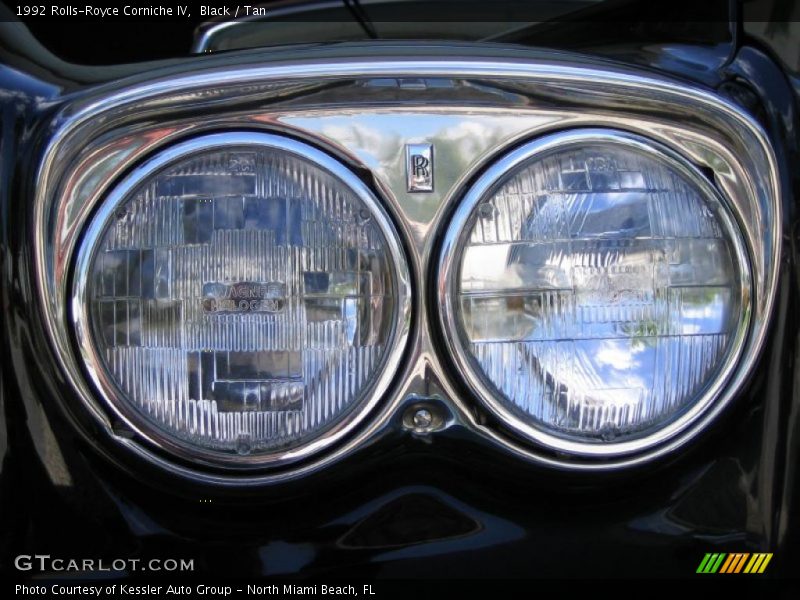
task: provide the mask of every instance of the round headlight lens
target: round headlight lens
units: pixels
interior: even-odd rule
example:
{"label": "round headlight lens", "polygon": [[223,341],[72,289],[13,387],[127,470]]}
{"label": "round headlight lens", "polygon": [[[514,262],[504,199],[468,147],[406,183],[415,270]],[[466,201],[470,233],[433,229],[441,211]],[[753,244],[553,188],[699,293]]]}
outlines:
{"label": "round headlight lens", "polygon": [[258,465],[298,458],[333,441],[361,416],[386,389],[401,352],[409,300],[407,269],[397,235],[376,198],[353,174],[325,154],[299,142],[267,134],[213,134],[170,148],[137,170],[117,187],[92,220],[79,253],[74,285],[73,311],[80,345],[91,376],[113,410],[148,439],[188,459],[228,465]]}
{"label": "round headlight lens", "polygon": [[749,310],[750,276],[745,250],[737,225],[716,190],[685,161],[662,146],[633,135],[605,130],[587,130],[555,134],[516,150],[488,170],[467,194],[447,233],[440,264],[443,328],[448,345],[471,388],[491,411],[515,431],[554,450],[582,455],[614,455],[634,452],[659,443],[683,429],[711,403],[734,363],[746,333]]}

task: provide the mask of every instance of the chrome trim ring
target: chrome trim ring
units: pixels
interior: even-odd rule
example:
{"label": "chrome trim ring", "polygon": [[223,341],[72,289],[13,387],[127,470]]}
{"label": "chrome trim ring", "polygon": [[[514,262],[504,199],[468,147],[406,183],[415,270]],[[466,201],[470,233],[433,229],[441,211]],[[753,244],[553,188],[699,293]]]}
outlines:
{"label": "chrome trim ring", "polygon": [[[188,462],[233,469],[272,467],[302,460],[335,444],[359,425],[381,400],[389,387],[400,364],[406,346],[411,307],[411,288],[408,267],[398,234],[381,202],[363,182],[340,163],[320,150],[286,137],[256,132],[228,132],[197,137],[168,147],[138,166],[116,186],[101,203],[84,233],[76,255],[71,302],[75,336],[82,360],[89,378],[102,399],[104,407],[152,446]],[[383,360],[375,368],[376,377],[339,419],[302,445],[285,450],[246,456],[230,455],[196,446],[165,431],[161,432],[125,399],[124,395],[107,372],[93,338],[88,298],[89,276],[99,240],[118,209],[143,182],[182,159],[213,150],[254,147],[274,149],[303,158],[336,178],[357,196],[369,210],[384,238],[394,271],[392,275],[396,295],[392,329]]]}
{"label": "chrome trim ring", "polygon": [[[449,353],[470,389],[487,409],[509,430],[550,451],[583,457],[600,458],[638,454],[679,436],[686,441],[703,429],[695,425],[713,406],[715,415],[732,400],[738,388],[727,385],[735,372],[749,331],[752,293],[749,256],[738,223],[746,224],[736,204],[727,201],[688,160],[664,146],[641,136],[611,129],[580,129],[558,132],[529,142],[507,154],[491,165],[469,189],[455,211],[445,234],[439,256],[437,277],[439,297],[441,331]],[[503,184],[509,175],[537,158],[554,150],[566,150],[584,144],[599,144],[632,148],[667,165],[697,187],[706,197],[717,201],[724,208],[718,215],[732,245],[742,282],[740,303],[742,307],[730,347],[715,378],[698,398],[677,418],[651,433],[622,442],[584,442],[568,436],[556,435],[519,417],[501,401],[472,358],[460,334],[459,308],[453,304],[458,295],[458,279],[464,242],[471,233],[470,224],[478,203],[486,199]]]}

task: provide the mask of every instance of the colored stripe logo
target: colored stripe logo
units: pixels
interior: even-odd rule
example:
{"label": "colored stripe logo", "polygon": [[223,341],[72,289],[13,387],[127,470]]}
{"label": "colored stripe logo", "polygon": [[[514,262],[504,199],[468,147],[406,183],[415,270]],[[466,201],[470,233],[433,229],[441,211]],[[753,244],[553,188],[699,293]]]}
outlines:
{"label": "colored stripe logo", "polygon": [[706,553],[703,559],[697,569],[696,573],[708,574],[721,573],[725,574],[742,573],[751,574],[764,573],[774,553]]}

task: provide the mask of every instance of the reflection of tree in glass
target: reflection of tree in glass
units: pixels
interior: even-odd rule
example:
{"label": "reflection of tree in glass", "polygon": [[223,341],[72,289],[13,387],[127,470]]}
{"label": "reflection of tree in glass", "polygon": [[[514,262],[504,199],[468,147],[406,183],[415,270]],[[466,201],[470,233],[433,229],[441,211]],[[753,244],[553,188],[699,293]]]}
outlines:
{"label": "reflection of tree in glass", "polygon": [[658,334],[658,325],[656,321],[652,319],[644,319],[631,323],[622,324],[621,329],[631,340],[631,346],[635,349],[642,349],[646,347],[655,347]]}

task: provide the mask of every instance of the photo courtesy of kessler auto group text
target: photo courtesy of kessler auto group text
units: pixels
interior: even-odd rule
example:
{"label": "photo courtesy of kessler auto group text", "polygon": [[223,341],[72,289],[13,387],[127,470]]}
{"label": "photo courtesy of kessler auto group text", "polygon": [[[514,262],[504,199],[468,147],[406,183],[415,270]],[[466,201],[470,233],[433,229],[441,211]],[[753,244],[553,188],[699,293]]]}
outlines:
{"label": "photo courtesy of kessler auto group text", "polygon": [[183,0],[30,4],[0,0],[0,592],[15,598],[429,598],[655,592],[796,599],[800,560],[800,116],[800,0],[307,0],[193,4]]}

